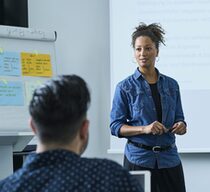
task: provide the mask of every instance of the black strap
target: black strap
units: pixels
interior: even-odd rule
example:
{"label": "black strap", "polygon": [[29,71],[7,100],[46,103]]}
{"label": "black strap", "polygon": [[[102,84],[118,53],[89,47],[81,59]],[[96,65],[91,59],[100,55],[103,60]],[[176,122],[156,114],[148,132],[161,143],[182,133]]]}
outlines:
{"label": "black strap", "polygon": [[147,150],[151,150],[155,152],[159,152],[168,150],[174,147],[176,145],[174,144],[166,146],[148,146],[140,143],[134,142],[130,140],[128,140],[128,144],[131,144],[137,147],[142,148]]}

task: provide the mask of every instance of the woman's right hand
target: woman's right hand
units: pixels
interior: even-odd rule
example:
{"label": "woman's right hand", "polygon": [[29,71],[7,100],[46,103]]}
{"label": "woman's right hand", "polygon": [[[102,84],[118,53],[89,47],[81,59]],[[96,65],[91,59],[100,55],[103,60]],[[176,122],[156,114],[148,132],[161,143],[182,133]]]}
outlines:
{"label": "woman's right hand", "polygon": [[154,122],[146,126],[145,127],[144,132],[145,130],[145,134],[146,134],[161,135],[166,132],[167,132],[167,130],[164,125],[157,121],[154,121]]}

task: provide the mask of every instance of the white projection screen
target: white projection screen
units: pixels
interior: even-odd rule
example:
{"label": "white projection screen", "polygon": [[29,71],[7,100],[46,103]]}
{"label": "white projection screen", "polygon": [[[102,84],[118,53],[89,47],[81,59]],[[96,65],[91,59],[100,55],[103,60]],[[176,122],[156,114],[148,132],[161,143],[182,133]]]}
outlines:
{"label": "white projection screen", "polygon": [[[186,135],[182,136],[177,136],[177,145],[181,153],[201,153],[210,152],[210,65],[210,0],[122,0],[110,0],[110,44],[111,66],[111,102],[112,100],[116,84],[134,72],[137,66],[135,61],[131,44],[131,35],[137,25],[141,22],[148,24],[155,22],[160,23],[166,32],[165,38],[166,42],[166,46],[160,46],[159,59],[156,65],[160,72],[176,79],[180,86],[183,109],[188,127],[188,131]],[[125,140],[111,136],[109,153],[122,153],[124,149]]]}

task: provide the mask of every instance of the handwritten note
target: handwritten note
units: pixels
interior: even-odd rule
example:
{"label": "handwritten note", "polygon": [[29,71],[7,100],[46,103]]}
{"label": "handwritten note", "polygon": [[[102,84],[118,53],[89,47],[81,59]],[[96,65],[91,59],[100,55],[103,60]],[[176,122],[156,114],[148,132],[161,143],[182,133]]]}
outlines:
{"label": "handwritten note", "polygon": [[22,82],[19,82],[3,81],[1,79],[0,84],[0,105],[3,106],[22,106],[24,105],[24,101],[23,90]]}
{"label": "handwritten note", "polygon": [[26,101],[26,102],[28,106],[32,98],[34,90],[38,87],[42,85],[44,82],[45,81],[38,80],[36,81],[26,81],[25,84]]}
{"label": "handwritten note", "polygon": [[7,76],[5,75],[16,76],[20,76],[20,54],[16,52],[1,52],[0,55],[0,75],[4,75]]}
{"label": "handwritten note", "polygon": [[22,52],[21,55],[22,73],[23,76],[34,76],[51,77],[52,75],[52,66],[49,54],[45,54],[29,53]]}

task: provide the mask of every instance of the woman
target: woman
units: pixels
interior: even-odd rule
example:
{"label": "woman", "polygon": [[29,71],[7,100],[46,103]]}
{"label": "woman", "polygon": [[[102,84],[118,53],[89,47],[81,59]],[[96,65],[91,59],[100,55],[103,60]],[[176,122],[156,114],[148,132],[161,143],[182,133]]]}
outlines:
{"label": "woman", "polygon": [[135,30],[132,35],[132,45],[134,49],[134,53],[138,66],[134,73],[118,84],[115,91],[111,113],[111,122],[110,126],[112,135],[119,137],[126,137],[128,141],[125,147],[124,162],[124,167],[130,170],[150,170],[152,175],[151,179],[152,187],[152,192],[186,192],[183,171],[181,161],[178,154],[175,142],[175,134],[182,135],[186,133],[186,124],[184,119],[178,83],[173,79],[165,75],[161,74],[155,66],[156,57],[158,57],[160,43],[164,44],[164,31],[161,26],[155,23],[148,25],[141,23]]}

